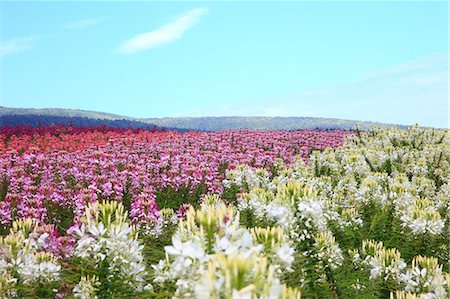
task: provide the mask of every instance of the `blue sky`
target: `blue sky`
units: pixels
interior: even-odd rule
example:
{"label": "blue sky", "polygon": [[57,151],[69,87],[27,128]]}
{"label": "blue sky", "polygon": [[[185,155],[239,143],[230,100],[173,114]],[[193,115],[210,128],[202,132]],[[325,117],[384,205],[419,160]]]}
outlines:
{"label": "blue sky", "polygon": [[58,107],[102,111],[137,117],[203,116],[242,115],[331,117],[405,124],[418,124],[439,127],[448,127],[448,1],[371,1],[218,2],[1,2],[0,79],[0,105],[10,107]]}

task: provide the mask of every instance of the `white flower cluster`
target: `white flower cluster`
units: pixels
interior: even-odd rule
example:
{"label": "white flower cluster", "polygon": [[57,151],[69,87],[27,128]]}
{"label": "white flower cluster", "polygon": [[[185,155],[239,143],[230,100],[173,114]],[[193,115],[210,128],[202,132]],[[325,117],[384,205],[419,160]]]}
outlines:
{"label": "white flower cluster", "polygon": [[294,213],[285,203],[279,202],[275,199],[272,191],[265,190],[261,188],[254,188],[249,193],[245,194],[240,198],[238,200],[238,210],[242,211],[244,210],[248,210],[252,212],[258,220],[281,227],[286,232],[292,231],[294,220]]}
{"label": "white flower cluster", "polygon": [[385,208],[391,204],[388,195],[385,191],[388,183],[388,179],[387,175],[380,173],[373,173],[364,178],[361,182],[356,192],[355,197],[356,201],[362,206],[370,204],[375,204]]}
{"label": "white flower cluster", "polygon": [[367,160],[363,158],[363,154],[358,150],[353,151],[349,152],[345,151],[345,147],[344,149],[336,151],[340,162],[340,167],[343,168],[345,175],[357,177],[363,177],[370,172],[370,166],[367,162]]}
{"label": "white flower cluster", "polygon": [[152,223],[148,223],[136,225],[141,235],[144,235],[152,237],[158,237],[162,234],[164,229],[167,225],[163,219],[159,219]]}
{"label": "white flower cluster", "polygon": [[[331,232],[328,228],[328,223],[333,217],[327,202],[322,199],[314,190],[310,184],[301,183],[300,181],[294,181],[284,185],[280,185],[275,193],[259,188],[254,189],[240,198],[238,208],[242,210],[250,208],[256,217],[268,223],[274,223],[284,230],[284,233],[297,242],[302,242],[306,240],[312,240],[312,246],[303,249],[302,255],[310,259],[315,258],[319,262],[314,266],[317,271],[323,272],[328,268],[334,270],[341,266],[343,261],[343,255]],[[312,179],[312,184],[316,184]]]}
{"label": "white flower cluster", "polygon": [[267,170],[258,168],[253,168],[247,165],[237,165],[236,169],[227,171],[225,181],[224,179],[222,183],[225,188],[229,188],[234,185],[245,190],[249,190],[255,187],[264,187],[270,189],[276,188],[275,186],[271,181],[269,172]]}
{"label": "white flower cluster", "polygon": [[328,148],[322,152],[313,152],[311,156],[307,167],[310,172],[314,174],[314,176],[326,175],[329,176],[336,176],[340,175],[343,171],[342,167],[340,166],[339,162],[334,154],[334,151],[330,148]]}
{"label": "white flower cluster", "polygon": [[[122,205],[115,202],[107,202],[100,204],[92,204],[87,207],[86,212],[86,216],[83,220],[81,227],[75,231],[76,238],[78,238],[74,255],[81,258],[87,267],[93,267],[88,271],[98,270],[105,265],[107,266],[107,273],[106,277],[98,277],[109,284],[119,284],[125,288],[133,291],[140,292],[144,291],[145,287],[146,268],[144,263],[142,254],[143,246],[138,243],[136,229],[131,225],[127,219],[127,214],[124,210]],[[80,284],[85,285],[94,278],[90,280],[84,279]],[[80,286],[76,292],[87,288]]]}
{"label": "white flower cluster", "polygon": [[78,284],[74,287],[73,292],[73,294],[75,298],[88,299],[96,299],[98,298],[96,294],[98,286],[100,286],[100,283],[97,277],[95,275],[91,277],[87,276],[83,276]]}
{"label": "white flower cluster", "polygon": [[303,200],[298,203],[297,214],[298,218],[302,221],[307,228],[310,229],[313,227],[319,231],[327,231],[327,221],[326,216],[324,212],[324,204],[322,201],[314,199]]}
{"label": "white flower cluster", "polygon": [[277,173],[273,175],[273,181],[276,185],[285,184],[292,181],[301,180],[307,174],[308,170],[305,163],[302,158],[297,158],[293,163],[289,165],[279,164]]}
{"label": "white flower cluster", "polygon": [[413,204],[404,210],[400,218],[402,222],[402,227],[408,227],[414,235],[427,234],[436,235],[441,234],[444,228],[445,222],[441,218],[441,216],[433,202],[427,199],[414,199]]}
{"label": "white flower cluster", "polygon": [[[395,248],[385,249],[382,242],[364,241],[361,250],[350,250],[349,253],[352,256],[354,265],[368,270],[370,273],[369,279],[374,280],[381,279],[387,286],[397,290],[401,288],[401,292],[396,293],[395,298],[414,298],[435,299],[443,299],[448,298],[450,287],[450,274],[442,272],[442,267],[436,258],[417,256],[413,259],[411,267],[407,267],[407,265],[401,257],[400,259],[400,254]],[[392,293],[391,298],[395,297]]]}
{"label": "white flower cluster", "polygon": [[0,273],[0,298],[3,299],[15,298],[18,297],[17,291],[16,290],[17,278],[14,278],[11,273],[6,272],[6,270],[4,266],[0,266],[3,270]]}
{"label": "white flower cluster", "polygon": [[[290,182],[285,185],[279,185],[275,192],[258,188],[253,189],[248,193],[238,199],[238,209],[242,211],[247,209],[252,211],[257,218],[281,227],[286,233],[291,234],[297,227],[296,223],[300,219],[306,228],[313,228],[317,230],[326,230],[328,220],[331,216],[325,212],[325,203],[317,195],[313,190],[311,185],[302,184],[298,181]],[[293,237],[299,236],[294,233]],[[306,239],[303,235],[302,239]]]}
{"label": "white flower cluster", "polygon": [[[335,150],[327,149],[321,152],[314,152],[306,166],[299,164],[285,167],[272,178],[272,183],[254,184],[238,196],[238,210],[243,211],[250,211],[260,225],[278,225],[293,240],[302,263],[314,260],[314,265],[302,265],[302,267],[311,267],[319,272],[326,268],[335,270],[346,262],[334,238],[344,236],[349,239],[338,241],[357,240],[362,236],[374,234],[379,241],[384,229],[394,234],[402,234],[401,239],[411,244],[419,240],[447,240],[450,210],[450,140],[448,130],[437,130],[414,127],[408,130],[375,130],[371,132],[361,132],[349,137],[344,146]],[[354,254],[361,271],[366,272],[370,280],[382,281],[396,288],[405,283],[399,278],[406,273],[406,264],[396,249],[388,249],[364,243],[366,248],[374,246],[375,252],[359,252]],[[448,262],[448,244],[443,244],[436,252],[436,256]],[[361,289],[366,287],[363,279],[355,284]],[[320,281],[325,275],[318,275]],[[341,230],[338,234],[333,235],[337,230]],[[409,288],[405,292],[414,290]]]}
{"label": "white flower cluster", "polygon": [[442,208],[446,213],[448,216],[450,213],[450,182],[448,182],[443,185],[442,185],[440,189],[437,193],[435,198],[434,199],[435,204],[438,209]]}
{"label": "white flower cluster", "polygon": [[362,228],[363,226],[363,220],[361,217],[359,210],[351,207],[349,208],[343,208],[341,211],[340,216],[336,217],[338,224],[340,229],[343,230],[346,228],[354,230],[358,230]]}
{"label": "white flower cluster", "polygon": [[396,290],[395,293],[393,292],[390,293],[390,299],[427,299],[422,295],[409,292],[406,292],[402,290]]}
{"label": "white flower cluster", "polygon": [[251,241],[256,244],[257,244],[255,252],[258,253],[260,252],[260,247],[262,250],[262,254],[267,257],[275,271],[280,274],[286,271],[290,271],[291,270],[290,266],[294,260],[294,250],[289,243],[286,235],[280,227],[264,228],[255,227],[251,230],[252,236]]}
{"label": "white flower cluster", "polygon": [[237,254],[229,255],[217,254],[209,261],[207,269],[199,282],[195,287],[195,298],[208,298],[251,299],[255,298],[268,299],[272,298],[277,299],[301,299],[301,294],[298,290],[292,289],[282,285],[279,280],[274,274],[274,270],[265,257],[254,255],[249,258],[245,256]]}
{"label": "white flower cluster", "polygon": [[[257,228],[249,230],[239,225],[239,214],[232,206],[228,207],[217,202],[218,198],[207,196],[201,208],[197,210],[191,209],[187,211],[186,220],[180,220],[179,227],[172,240],[172,245],[165,248],[167,258],[152,266],[156,272],[154,282],[163,287],[166,282],[174,282],[177,288],[173,298],[194,298],[198,292],[205,292],[206,288],[213,298],[214,291],[208,286],[199,287],[199,285],[208,281],[207,274],[212,265],[220,256],[225,259],[238,256],[242,259],[256,261],[263,257],[276,276],[289,269],[293,260],[294,250],[290,246],[281,228]],[[216,276],[218,283],[214,289],[221,292],[222,278]],[[251,270],[245,280],[245,286],[251,284]],[[227,298],[234,298],[228,292]],[[237,291],[244,287],[239,285]]]}
{"label": "white flower cluster", "polygon": [[193,290],[197,280],[201,274],[203,265],[207,262],[208,259],[204,249],[202,240],[198,237],[191,238],[189,241],[183,242],[178,235],[174,235],[172,239],[172,246],[165,246],[166,256],[166,260],[160,260],[157,265],[152,265],[152,267],[155,271],[154,276],[155,274],[154,282],[160,285],[163,285],[168,282],[175,282],[177,289],[175,294],[175,298],[188,298],[193,296]]}
{"label": "white flower cluster", "polygon": [[394,248],[386,249],[382,242],[367,241],[363,241],[361,250],[358,253],[358,250],[350,251],[350,255],[353,256],[353,261],[355,265],[360,266],[366,269],[370,272],[369,278],[372,280],[380,279],[394,285],[400,284],[400,277],[402,272],[407,266],[403,259],[400,256],[400,252]]}
{"label": "white flower cluster", "polygon": [[27,254],[23,256],[23,261],[19,258],[15,260],[17,266],[17,270],[19,274],[25,283],[46,282],[57,280],[59,279],[59,272],[61,267],[53,257],[48,253],[41,252],[39,253]]}
{"label": "white flower cluster", "polygon": [[417,256],[413,260],[411,269],[408,269],[405,273],[401,275],[401,280],[405,285],[404,291],[413,292],[417,294],[422,294],[425,298],[432,299],[446,299],[450,294],[445,291],[450,289],[450,276],[447,272],[445,275],[442,271],[442,266],[438,264],[437,258]]}
{"label": "white flower cluster", "polygon": [[56,281],[60,278],[60,271],[61,267],[56,258],[50,253],[44,252],[42,247],[43,239],[47,236],[43,234],[39,238],[36,231],[37,223],[30,219],[24,219],[13,222],[12,229],[6,237],[0,236],[0,275],[2,278],[0,280],[0,298],[15,297],[17,294],[16,290],[19,285],[26,286],[34,286],[38,284],[47,284]]}
{"label": "white flower cluster", "polygon": [[318,234],[315,238],[314,246],[317,257],[322,263],[322,267],[326,268],[330,268],[333,270],[335,270],[341,266],[344,260],[343,254],[333,235],[329,232],[323,232]]}

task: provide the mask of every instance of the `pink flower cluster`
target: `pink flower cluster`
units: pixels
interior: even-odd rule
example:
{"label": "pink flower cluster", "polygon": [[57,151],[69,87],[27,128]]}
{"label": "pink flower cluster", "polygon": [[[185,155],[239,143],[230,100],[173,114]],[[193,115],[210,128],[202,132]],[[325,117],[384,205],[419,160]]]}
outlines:
{"label": "pink flower cluster", "polygon": [[75,225],[83,214],[88,203],[103,200],[128,201],[129,214],[135,223],[150,223],[160,217],[155,198],[155,191],[174,190],[187,190],[191,192],[202,192],[221,193],[223,189],[222,183],[226,169],[232,169],[241,164],[269,169],[276,159],[280,158],[286,163],[292,163],[298,156],[306,160],[311,149],[321,149],[342,145],[345,136],[351,133],[338,130],[330,131],[319,131],[307,130],[290,132],[286,131],[227,131],[207,133],[199,132],[180,133],[137,130],[80,130],[59,134],[38,132],[27,134],[8,134],[0,131],[0,141],[3,146],[0,150],[0,226],[6,229],[13,219],[30,217],[37,220],[43,225],[48,224],[67,229],[68,225]]}
{"label": "pink flower cluster", "polygon": [[[135,134],[143,131],[150,132],[143,129],[135,128],[136,129],[116,128],[103,126],[89,127],[77,127],[60,125],[58,126],[45,126],[36,128],[29,126],[18,126],[10,127],[8,126],[0,128],[0,140],[5,146],[0,148],[0,153],[7,151],[14,148],[20,152],[36,150],[48,150],[63,149],[69,151],[81,150],[92,145],[98,146],[103,145],[111,138],[123,135]],[[150,131],[155,133],[159,131],[155,127]]]}

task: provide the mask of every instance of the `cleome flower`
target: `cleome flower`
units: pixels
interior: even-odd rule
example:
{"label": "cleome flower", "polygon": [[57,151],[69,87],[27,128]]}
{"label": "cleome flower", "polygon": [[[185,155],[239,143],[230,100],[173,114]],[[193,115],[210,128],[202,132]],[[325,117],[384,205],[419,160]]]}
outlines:
{"label": "cleome flower", "polygon": [[409,207],[405,210],[400,218],[402,222],[402,226],[410,229],[414,235],[428,234],[433,235],[437,235],[443,232],[445,222],[441,218],[441,216],[434,205],[433,202],[425,198],[414,199],[413,205]]}
{"label": "cleome flower", "polygon": [[442,265],[439,265],[437,258],[430,257],[416,256],[413,260],[411,269],[408,269],[405,274],[401,274],[401,280],[405,285],[404,291],[422,294],[426,298],[437,298],[435,299],[445,298],[449,295],[447,291],[450,287],[450,277],[448,274],[444,274],[442,270]]}
{"label": "cleome flower", "polygon": [[[142,255],[143,247],[137,240],[137,234],[135,228],[128,222],[127,215],[122,205],[116,202],[105,202],[101,204],[90,204],[86,210],[86,215],[82,220],[81,227],[74,232],[77,239],[74,256],[81,258],[86,266],[93,268],[101,284],[113,285],[118,284],[130,292],[142,292],[146,286],[145,282],[146,270]],[[89,280],[80,281],[81,284],[86,284]],[[85,287],[79,286],[75,293]],[[103,271],[106,266],[107,272]]]}
{"label": "cleome flower", "polygon": [[253,240],[255,244],[259,244],[263,246],[262,253],[268,258],[275,270],[281,272],[284,270],[290,270],[291,265],[294,260],[294,248],[291,247],[286,236],[281,228],[277,227],[265,228],[260,228],[258,227],[251,230]]}
{"label": "cleome flower", "polygon": [[60,279],[60,274],[61,266],[57,259],[49,252],[44,252],[39,240],[40,238],[37,232],[37,222],[31,219],[25,219],[12,222],[12,227],[8,235],[4,236],[0,236],[0,275],[5,278],[0,280],[0,295],[7,297],[8,294],[14,297],[17,289],[26,287],[32,289],[40,285],[45,286]]}
{"label": "cleome flower", "polygon": [[362,241],[361,251],[355,250],[349,252],[352,257],[355,264],[361,266],[369,271],[369,280],[375,280],[380,279],[390,285],[396,286],[400,284],[403,270],[405,269],[407,265],[400,256],[400,252],[394,248],[385,249],[382,242],[377,242],[369,240]]}
{"label": "cleome flower", "polygon": [[342,252],[338,244],[333,236],[330,232],[321,232],[316,235],[314,239],[315,240],[314,245],[314,250],[316,253],[318,258],[322,264],[323,268],[329,268],[334,270],[342,266],[344,259]]}
{"label": "cleome flower", "polygon": [[91,277],[87,276],[83,276],[78,284],[75,286],[73,290],[73,294],[75,298],[88,299],[96,299],[98,298],[96,294],[98,290],[98,286],[100,286],[100,283],[97,277],[95,275]]}
{"label": "cleome flower", "polygon": [[18,265],[17,270],[20,276],[23,280],[25,284],[38,283],[36,282],[44,283],[54,281],[59,279],[59,273],[62,267],[50,253],[42,252],[37,253],[27,254],[23,256],[23,261]]}
{"label": "cleome flower", "polygon": [[[169,282],[174,283],[177,288],[174,295],[175,298],[200,298],[212,296],[229,296],[229,298],[242,298],[238,296],[249,296],[253,293],[245,293],[251,289],[243,290],[239,287],[228,291],[222,290],[222,276],[212,277],[214,263],[222,261],[228,257],[238,257],[242,260],[252,261],[263,257],[266,265],[270,264],[270,268],[276,278],[281,273],[289,268],[293,260],[294,250],[290,246],[284,233],[280,228],[256,228],[249,230],[239,226],[239,214],[235,208],[222,204],[217,196],[207,196],[204,200],[202,206],[197,210],[190,208],[186,214],[186,219],[180,219],[177,230],[172,239],[172,245],[165,247],[166,259],[152,266],[155,271],[155,277],[154,282],[163,287]],[[211,289],[210,284],[217,285]],[[234,265],[239,268],[238,264]]]}
{"label": "cleome flower", "polygon": [[245,190],[249,190],[256,187],[265,187],[271,189],[275,186],[271,185],[270,175],[268,171],[264,169],[256,169],[252,168],[247,165],[238,165],[235,169],[227,171],[225,180],[222,182],[225,188],[231,188],[232,186],[236,186]]}
{"label": "cleome flower", "polygon": [[274,270],[266,258],[253,255],[250,259],[240,255],[227,255],[217,254],[209,261],[207,270],[202,278],[195,288],[195,298],[224,298],[228,299],[277,298],[300,298],[301,295],[299,291],[294,289],[283,286],[274,274]]}
{"label": "cleome flower", "polygon": [[167,254],[175,256],[181,256],[193,259],[200,259],[205,257],[205,252],[203,248],[198,239],[192,241],[182,242],[179,235],[175,234],[172,238],[172,246],[165,246],[165,250]]}
{"label": "cleome flower", "polygon": [[393,292],[390,293],[390,299],[427,299],[427,297],[413,293],[409,292],[406,292],[401,290],[397,290],[395,293]]}

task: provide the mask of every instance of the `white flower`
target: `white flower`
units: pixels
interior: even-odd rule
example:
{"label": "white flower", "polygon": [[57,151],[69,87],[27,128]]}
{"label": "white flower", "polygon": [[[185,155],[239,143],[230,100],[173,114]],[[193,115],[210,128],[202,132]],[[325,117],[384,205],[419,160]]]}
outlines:
{"label": "white flower", "polygon": [[103,236],[106,232],[106,230],[102,222],[101,222],[97,225],[90,225],[88,228],[88,232],[95,237],[99,237]]}
{"label": "white flower", "polygon": [[39,238],[38,238],[36,242],[39,247],[40,248],[44,248],[46,244],[45,241],[48,237],[49,235],[48,233],[44,233],[42,234],[41,234]]}
{"label": "white flower", "polygon": [[382,267],[378,262],[376,259],[372,259],[369,264],[371,268],[370,271],[370,279],[376,279],[382,275],[383,271]]}
{"label": "white flower", "polygon": [[[323,204],[321,201],[315,200],[312,200],[308,201],[303,201],[298,204],[298,210],[303,216],[308,218],[312,220],[319,230],[325,230],[326,228],[326,222],[324,213],[323,208]],[[308,226],[308,222],[304,223]]]}
{"label": "white flower", "polygon": [[25,283],[33,283],[37,281],[45,282],[52,281],[59,279],[59,273],[61,266],[51,261],[44,261],[38,262],[38,257],[34,254],[26,254],[24,257],[24,262],[19,264],[18,271],[19,275],[23,278]]}
{"label": "white flower", "polygon": [[207,280],[206,279],[202,279],[200,282],[195,285],[195,291],[194,289],[195,297],[196,298],[210,298],[211,292],[209,284]]}
{"label": "white flower", "polygon": [[219,238],[218,235],[215,244],[214,251],[219,252],[226,252],[229,248],[231,244],[229,238],[225,237]]}
{"label": "white flower", "polygon": [[98,280],[95,276],[90,278],[88,277],[82,277],[79,283],[75,286],[73,290],[73,294],[75,298],[88,299],[97,299],[96,292],[96,288],[99,284]]}
{"label": "white flower", "polygon": [[109,278],[120,281],[124,284],[132,286],[136,291],[143,291],[146,272],[146,268],[142,257],[143,246],[138,243],[134,236],[131,226],[127,222],[115,223],[110,223],[107,228],[101,223],[92,223],[85,227],[83,225],[81,229],[76,232],[80,239],[79,239],[75,248],[75,255],[80,257],[89,261],[94,261],[94,268],[98,267],[103,261],[108,260],[108,269],[110,273],[115,273]]}
{"label": "white flower", "polygon": [[283,244],[283,246],[277,250],[276,256],[280,259],[280,261],[289,267],[292,263],[294,260],[294,251],[296,251],[287,244]]}
{"label": "white flower", "polygon": [[194,259],[199,259],[204,257],[205,256],[205,252],[201,245],[199,243],[190,241],[183,243],[178,235],[177,234],[172,237],[172,242],[173,246],[166,246],[164,247],[166,252],[171,255],[180,255]]}
{"label": "white flower", "polygon": [[251,289],[248,289],[244,290],[240,290],[242,291],[234,290],[233,291],[231,298],[232,299],[251,299],[253,298],[252,294],[252,290]]}

